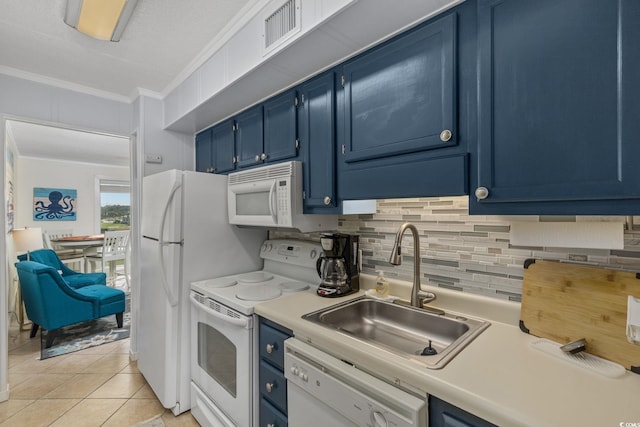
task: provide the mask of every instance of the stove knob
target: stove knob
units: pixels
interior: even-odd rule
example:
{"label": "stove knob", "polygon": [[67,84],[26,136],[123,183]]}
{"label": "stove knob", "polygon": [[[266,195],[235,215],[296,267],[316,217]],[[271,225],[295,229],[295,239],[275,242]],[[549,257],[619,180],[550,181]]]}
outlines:
{"label": "stove knob", "polygon": [[387,427],[388,425],[387,421],[385,417],[381,412],[377,411],[373,411],[371,415],[371,420],[374,427]]}
{"label": "stove knob", "polygon": [[305,373],[300,373],[299,377],[305,382],[308,382],[308,375]]}
{"label": "stove knob", "polygon": [[299,374],[299,369],[295,367],[293,367],[291,368],[291,372],[294,376],[298,376]]}
{"label": "stove knob", "polygon": [[273,245],[269,243],[268,245],[267,243],[267,248],[265,249],[269,252],[271,252],[273,248]]}

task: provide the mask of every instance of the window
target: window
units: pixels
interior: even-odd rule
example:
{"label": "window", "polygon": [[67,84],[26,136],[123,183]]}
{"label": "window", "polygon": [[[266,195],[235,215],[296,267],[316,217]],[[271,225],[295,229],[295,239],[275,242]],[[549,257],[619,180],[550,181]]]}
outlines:
{"label": "window", "polygon": [[128,181],[124,181],[100,179],[100,229],[101,233],[114,230],[128,230],[130,227],[130,186]]}

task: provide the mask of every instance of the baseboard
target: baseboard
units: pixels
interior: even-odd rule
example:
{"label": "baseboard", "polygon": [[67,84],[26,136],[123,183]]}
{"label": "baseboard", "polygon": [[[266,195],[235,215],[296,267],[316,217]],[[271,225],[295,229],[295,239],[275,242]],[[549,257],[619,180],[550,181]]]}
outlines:
{"label": "baseboard", "polygon": [[129,357],[131,361],[137,361],[138,359],[138,352],[134,352],[130,351],[129,353]]}
{"label": "baseboard", "polygon": [[6,401],[9,400],[9,384],[7,384],[7,386],[6,390],[0,391],[0,402]]}

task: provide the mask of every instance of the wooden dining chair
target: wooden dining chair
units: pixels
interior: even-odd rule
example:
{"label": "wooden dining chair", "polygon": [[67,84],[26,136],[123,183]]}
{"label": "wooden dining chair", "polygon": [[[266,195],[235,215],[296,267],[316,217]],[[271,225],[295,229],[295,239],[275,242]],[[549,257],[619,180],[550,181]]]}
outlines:
{"label": "wooden dining chair", "polygon": [[[105,265],[108,265],[108,270],[107,281],[110,286],[115,286],[116,276],[116,261],[122,261],[125,265],[125,271],[128,271],[127,260],[127,253],[129,242],[130,230],[124,230],[122,231],[106,231],[104,234],[103,246],[95,253],[86,253],[85,258],[91,265],[91,271],[95,271],[98,261],[101,266],[101,271],[105,272]],[[128,281],[128,277],[124,277],[127,279],[127,287],[129,286]]]}
{"label": "wooden dining chair", "polygon": [[73,236],[72,230],[65,230],[51,231],[43,230],[43,242],[45,248],[54,250],[59,259],[65,264],[70,265],[79,264],[79,269],[83,274],[85,271],[85,258],[83,252],[72,249],[63,248],[52,243],[52,240],[62,237]]}

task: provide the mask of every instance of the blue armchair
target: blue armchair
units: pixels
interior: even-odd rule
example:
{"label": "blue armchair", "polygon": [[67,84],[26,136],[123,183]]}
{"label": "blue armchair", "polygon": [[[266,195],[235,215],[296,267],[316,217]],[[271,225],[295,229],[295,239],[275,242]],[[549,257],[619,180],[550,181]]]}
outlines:
{"label": "blue armchair", "polygon": [[33,322],[30,337],[34,338],[40,325],[48,331],[46,349],[52,345],[59,328],[73,324],[115,314],[118,327],[121,328],[123,323],[123,313],[125,309],[125,295],[123,291],[102,285],[89,285],[74,289],[62,278],[55,268],[32,261],[22,261],[15,264],[18,273],[24,305],[29,319]]}
{"label": "blue armchair", "polygon": [[[54,250],[48,249],[41,249],[30,252],[30,260],[36,262],[52,267],[56,270],[62,272],[61,275],[63,279],[67,282],[69,286],[75,289],[91,285],[106,285],[106,274],[102,272],[86,273],[77,272],[67,267],[58,257]],[[20,261],[27,261],[27,254],[17,256]]]}

